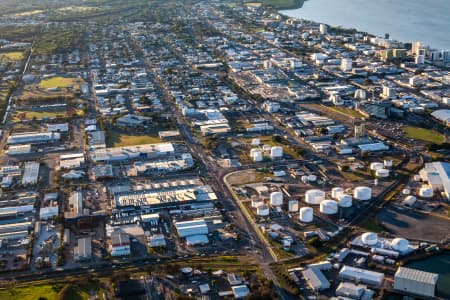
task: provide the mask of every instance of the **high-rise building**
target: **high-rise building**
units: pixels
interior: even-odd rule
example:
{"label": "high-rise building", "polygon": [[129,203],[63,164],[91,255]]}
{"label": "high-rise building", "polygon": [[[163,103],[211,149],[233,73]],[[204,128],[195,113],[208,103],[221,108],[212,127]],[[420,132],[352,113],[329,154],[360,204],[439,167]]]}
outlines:
{"label": "high-rise building", "polygon": [[328,34],[327,33],[327,29],[328,29],[326,24],[320,24],[320,25],[319,29],[321,34],[324,35]]}

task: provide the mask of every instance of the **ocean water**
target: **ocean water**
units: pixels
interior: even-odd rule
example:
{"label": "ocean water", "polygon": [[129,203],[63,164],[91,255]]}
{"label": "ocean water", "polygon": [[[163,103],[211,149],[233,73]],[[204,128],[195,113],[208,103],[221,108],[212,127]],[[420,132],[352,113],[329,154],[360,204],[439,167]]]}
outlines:
{"label": "ocean water", "polygon": [[385,33],[389,33],[391,38],[405,42],[421,41],[432,47],[440,49],[450,49],[450,0],[306,0],[301,8],[297,9],[280,11],[283,14],[292,17],[315,21],[346,28],[353,28],[383,37]]}

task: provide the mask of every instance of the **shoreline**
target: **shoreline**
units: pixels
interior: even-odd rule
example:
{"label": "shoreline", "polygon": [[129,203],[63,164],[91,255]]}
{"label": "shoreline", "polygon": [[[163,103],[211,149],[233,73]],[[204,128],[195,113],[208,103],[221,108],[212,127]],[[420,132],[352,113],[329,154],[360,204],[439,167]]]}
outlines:
{"label": "shoreline", "polygon": [[[350,32],[352,31],[356,33],[360,33],[374,37],[379,37],[384,39],[383,34],[373,33],[359,29],[354,27],[342,25],[333,25],[327,22],[323,22],[315,20],[302,17],[295,16],[291,16],[287,14],[289,10],[290,11],[300,9],[303,7],[304,2],[309,0],[299,0],[302,2],[300,7],[294,8],[275,8],[276,12],[286,18],[290,18],[298,20],[303,20],[317,24],[327,24],[328,28],[344,32]],[[405,44],[411,44],[418,41],[423,42],[421,37],[413,40],[407,41],[404,39],[397,39],[389,38],[393,41],[396,41]],[[432,43],[424,42],[430,49],[441,50],[446,51],[450,51],[450,47],[435,47]]]}
{"label": "shoreline", "polygon": [[251,1],[243,2],[244,5],[253,4],[259,4],[266,7],[271,8],[279,12],[281,10],[291,10],[300,9],[302,8],[305,1],[308,1],[306,0],[292,0],[292,4],[281,4],[279,3],[284,1],[282,0],[264,0],[260,1]]}

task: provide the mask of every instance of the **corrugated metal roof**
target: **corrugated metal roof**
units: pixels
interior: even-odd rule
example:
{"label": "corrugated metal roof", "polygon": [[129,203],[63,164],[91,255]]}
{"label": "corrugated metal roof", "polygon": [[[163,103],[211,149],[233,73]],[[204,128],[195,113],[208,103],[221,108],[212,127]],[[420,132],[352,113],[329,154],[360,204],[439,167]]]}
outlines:
{"label": "corrugated metal roof", "polygon": [[423,271],[409,268],[401,267],[397,270],[397,271],[395,275],[396,280],[398,278],[406,279],[430,284],[436,284],[438,280],[439,276],[438,274]]}

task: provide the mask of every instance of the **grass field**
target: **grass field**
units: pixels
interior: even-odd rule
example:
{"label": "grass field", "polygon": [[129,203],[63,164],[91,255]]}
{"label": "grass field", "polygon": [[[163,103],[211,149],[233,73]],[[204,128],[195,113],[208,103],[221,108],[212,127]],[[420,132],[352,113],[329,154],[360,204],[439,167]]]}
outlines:
{"label": "grass field", "polygon": [[137,145],[161,143],[163,141],[158,137],[154,137],[146,135],[128,135],[110,131],[109,130],[106,139],[106,143],[108,147],[120,147]]}
{"label": "grass field", "polygon": [[45,89],[52,88],[61,88],[70,86],[74,84],[75,80],[74,78],[70,78],[57,76],[53,77],[42,80],[39,85],[40,87]]}
{"label": "grass field", "polygon": [[[60,283],[56,284],[32,285],[25,287],[17,287],[13,289],[0,289],[0,299],[17,300],[36,300],[41,299],[54,300],[58,299],[58,294],[64,286],[66,284]],[[103,293],[103,289],[97,284],[89,284],[80,286],[76,284],[73,284],[69,297],[64,297],[65,300],[88,300],[91,293],[92,294],[97,294],[101,300]]]}
{"label": "grass field", "polygon": [[352,117],[359,118],[364,118],[365,116],[359,112],[355,110],[349,108],[338,106],[334,106],[336,107],[332,107],[331,109]]}
{"label": "grass field", "polygon": [[402,129],[405,133],[406,137],[413,139],[414,139],[437,144],[441,144],[446,141],[445,140],[444,135],[434,130],[431,130],[418,127],[411,126],[407,126]]}
{"label": "grass field", "polygon": [[0,53],[0,61],[19,61],[23,59],[24,57],[24,53],[19,51],[13,51],[15,52],[10,52]]}
{"label": "grass field", "polygon": [[[67,112],[68,111],[38,111],[40,112],[34,111],[18,111],[14,114],[13,118],[13,122],[18,122],[22,120],[30,120],[35,119],[39,120],[44,119],[63,118],[68,117]],[[83,116],[84,114],[85,113],[81,110],[76,110],[76,115],[79,116]]]}

